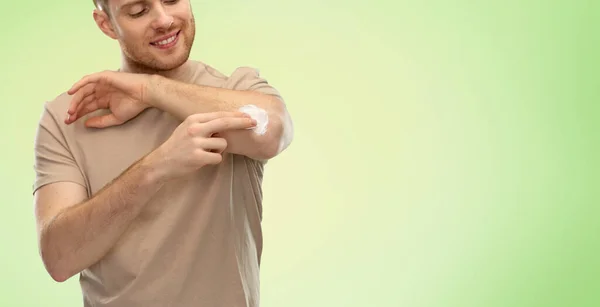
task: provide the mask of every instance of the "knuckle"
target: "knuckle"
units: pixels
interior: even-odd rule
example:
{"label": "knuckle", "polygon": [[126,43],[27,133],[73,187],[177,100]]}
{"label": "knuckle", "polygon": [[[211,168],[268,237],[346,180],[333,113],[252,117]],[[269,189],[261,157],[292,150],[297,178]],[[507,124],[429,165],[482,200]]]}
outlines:
{"label": "knuckle", "polygon": [[187,127],[187,132],[189,137],[190,136],[192,137],[197,135],[202,129],[202,125],[197,123],[192,123]]}
{"label": "knuckle", "polygon": [[186,133],[188,136],[192,136],[195,135],[195,129],[193,125],[191,125],[186,128]]}
{"label": "knuckle", "polygon": [[202,114],[193,114],[189,115],[186,119],[186,121],[190,122],[194,122],[198,121],[198,120],[201,115]]}

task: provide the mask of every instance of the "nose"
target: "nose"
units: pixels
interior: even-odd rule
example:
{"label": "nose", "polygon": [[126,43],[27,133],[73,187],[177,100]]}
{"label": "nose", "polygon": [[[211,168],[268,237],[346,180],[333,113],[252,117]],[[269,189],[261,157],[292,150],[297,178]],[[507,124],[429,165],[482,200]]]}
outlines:
{"label": "nose", "polygon": [[156,29],[159,30],[168,30],[174,22],[174,18],[161,6],[159,6],[155,11],[154,21],[152,26]]}

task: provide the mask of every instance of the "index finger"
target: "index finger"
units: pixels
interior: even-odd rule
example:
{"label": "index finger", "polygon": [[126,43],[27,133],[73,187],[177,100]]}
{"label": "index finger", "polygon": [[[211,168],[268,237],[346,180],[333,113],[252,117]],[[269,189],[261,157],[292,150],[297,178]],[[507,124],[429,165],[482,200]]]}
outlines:
{"label": "index finger", "polygon": [[248,115],[244,113],[240,112],[232,111],[234,112],[224,111],[219,111],[217,112],[203,113],[199,113],[191,115],[188,118],[189,121],[196,123],[205,123],[219,118],[232,117],[248,117]]}
{"label": "index finger", "polygon": [[207,122],[203,124],[203,132],[208,136],[218,132],[222,132],[230,130],[235,130],[248,129],[253,127],[256,125],[256,121],[252,118],[240,117],[226,117],[222,118],[218,118]]}
{"label": "index finger", "polygon": [[85,76],[74,84],[73,85],[67,92],[68,95],[72,95],[79,91],[80,89],[89,84],[93,82],[94,78],[93,76]]}
{"label": "index finger", "polygon": [[86,84],[77,91],[72,94],[73,96],[69,107],[67,111],[70,115],[73,115],[78,108],[81,103],[87,98],[91,95],[94,94],[95,90],[94,86],[91,84]]}
{"label": "index finger", "polygon": [[106,77],[106,76],[108,72],[107,71],[103,71],[103,72],[96,73],[89,75],[85,76],[82,78],[71,87],[67,92],[69,95],[73,95],[75,93],[80,89],[86,85],[91,83],[98,82],[101,78]]}

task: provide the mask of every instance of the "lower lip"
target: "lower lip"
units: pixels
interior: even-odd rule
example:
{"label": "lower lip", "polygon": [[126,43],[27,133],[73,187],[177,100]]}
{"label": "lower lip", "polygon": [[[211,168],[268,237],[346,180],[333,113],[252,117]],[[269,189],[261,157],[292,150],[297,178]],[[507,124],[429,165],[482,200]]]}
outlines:
{"label": "lower lip", "polygon": [[179,32],[175,35],[175,39],[171,42],[167,44],[164,45],[152,44],[151,45],[157,48],[162,49],[168,49],[174,46],[175,46],[178,41],[180,32]]}

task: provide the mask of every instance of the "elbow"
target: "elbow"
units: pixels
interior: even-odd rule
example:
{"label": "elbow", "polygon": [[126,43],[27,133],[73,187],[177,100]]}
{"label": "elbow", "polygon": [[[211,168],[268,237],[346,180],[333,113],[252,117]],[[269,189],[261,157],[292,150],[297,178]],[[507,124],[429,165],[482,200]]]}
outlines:
{"label": "elbow", "polygon": [[285,150],[291,143],[293,138],[293,128],[290,117],[286,112],[285,115],[277,118],[269,124],[270,133],[268,132],[268,136],[265,140],[265,144],[262,148],[260,155],[261,155],[263,159],[270,159],[275,157]]}
{"label": "elbow", "polygon": [[66,274],[57,273],[49,272],[50,275],[53,280],[59,283],[62,283],[66,281],[70,278],[70,276]]}
{"label": "elbow", "polygon": [[44,256],[44,252],[42,250],[42,260],[45,268],[47,272],[54,281],[61,283],[67,281],[72,275],[62,268],[59,262],[47,256]]}
{"label": "elbow", "polygon": [[271,133],[267,133],[268,137],[263,137],[259,142],[260,145],[255,149],[251,155],[247,155],[250,157],[259,160],[268,160],[274,158],[278,154],[277,150],[276,141],[276,137]]}
{"label": "elbow", "polygon": [[70,277],[74,275],[68,269],[66,265],[65,266],[66,261],[60,259],[59,253],[53,252],[47,241],[43,236],[40,245],[40,255],[44,266],[47,272],[54,281],[61,283],[67,281]]}
{"label": "elbow", "polygon": [[[268,115],[264,132],[259,134],[253,134],[251,143],[254,145],[252,149],[249,147],[246,148],[244,155],[259,160],[268,160],[277,156],[290,145],[293,137],[293,125],[289,114],[283,101],[279,97],[265,95],[268,99],[257,105],[266,109]],[[263,124],[263,121],[258,124]]]}
{"label": "elbow", "polygon": [[275,141],[271,141],[266,144],[265,144],[257,155],[258,160],[267,160],[271,159],[275,157],[279,154],[279,152],[277,148],[277,144]]}

